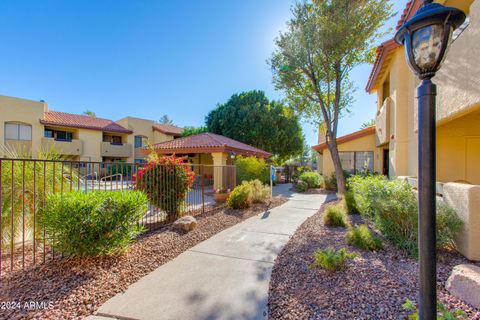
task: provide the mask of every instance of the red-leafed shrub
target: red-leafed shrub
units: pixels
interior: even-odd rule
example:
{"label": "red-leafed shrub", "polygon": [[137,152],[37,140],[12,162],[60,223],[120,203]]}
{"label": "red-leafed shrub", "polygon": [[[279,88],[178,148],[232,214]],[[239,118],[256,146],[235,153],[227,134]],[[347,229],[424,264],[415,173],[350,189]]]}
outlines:
{"label": "red-leafed shrub", "polygon": [[185,199],[193,184],[195,174],[182,158],[178,158],[174,156],[164,156],[149,162],[141,169],[138,172],[135,179],[136,189],[146,193],[151,204],[152,204],[166,212],[168,220],[172,221],[178,218],[182,214],[182,210]]}

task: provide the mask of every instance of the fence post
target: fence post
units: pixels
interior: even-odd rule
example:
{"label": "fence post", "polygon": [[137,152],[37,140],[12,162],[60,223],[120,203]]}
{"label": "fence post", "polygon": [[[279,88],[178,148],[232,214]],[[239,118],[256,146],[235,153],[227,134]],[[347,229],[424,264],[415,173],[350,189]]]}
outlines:
{"label": "fence post", "polygon": [[274,166],[270,165],[270,191],[271,191],[270,197],[272,200],[273,196],[273,167]]}
{"label": "fence post", "polygon": [[205,213],[205,209],[204,190],[204,165],[200,165],[201,177],[201,186],[202,204],[202,214]]}

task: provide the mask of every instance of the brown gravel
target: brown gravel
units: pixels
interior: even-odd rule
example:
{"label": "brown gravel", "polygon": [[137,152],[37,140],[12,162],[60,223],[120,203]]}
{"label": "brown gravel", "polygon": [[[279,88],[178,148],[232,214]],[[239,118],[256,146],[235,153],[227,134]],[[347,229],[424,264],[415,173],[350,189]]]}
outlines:
{"label": "brown gravel", "polygon": [[[44,264],[25,272],[17,272],[0,281],[0,319],[79,319],[91,314],[107,300],[118,293],[126,290],[129,285],[135,282],[145,275],[202,241],[221,231],[265,210],[286,203],[286,198],[274,198],[270,204],[257,204],[246,210],[240,210],[222,209],[197,216],[198,225],[196,229],[188,233],[179,233],[172,230],[169,226],[159,230],[145,234],[134,242],[128,252],[120,256],[106,258],[72,259],[57,260]],[[53,304],[51,308],[43,309],[37,307],[30,311],[27,304],[32,301],[39,303],[44,302]]]}
{"label": "brown gravel", "polygon": [[[345,244],[346,228],[330,228],[323,225],[322,210],[307,220],[296,232],[276,259],[270,283],[268,303],[269,319],[405,319],[408,313],[403,310],[401,306],[407,298],[415,302],[418,288],[416,260],[405,256],[402,252],[384,241],[385,249],[377,252],[366,252]],[[453,267],[462,263],[472,263],[456,253],[441,252],[439,256],[438,267],[438,281],[437,285],[439,299],[450,309],[459,308],[464,310],[470,319],[480,319],[480,310],[469,306],[448,293],[444,285]],[[307,266],[313,262],[313,253],[318,247],[323,249],[330,246],[336,248],[347,247],[349,251],[359,252],[359,256],[349,263],[346,270],[332,274],[320,269],[311,270]],[[362,222],[360,216],[349,216],[353,223],[357,224]]]}

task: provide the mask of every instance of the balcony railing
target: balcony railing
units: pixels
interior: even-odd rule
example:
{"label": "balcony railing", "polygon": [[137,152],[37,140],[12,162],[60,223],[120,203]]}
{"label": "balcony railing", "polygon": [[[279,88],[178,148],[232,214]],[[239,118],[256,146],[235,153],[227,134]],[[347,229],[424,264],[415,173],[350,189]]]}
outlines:
{"label": "balcony railing", "polygon": [[56,152],[63,155],[80,156],[83,152],[83,145],[82,141],[77,139],[67,140],[56,140],[53,138],[42,137],[42,146],[49,149],[53,146]]}
{"label": "balcony railing", "polygon": [[132,145],[127,143],[121,144],[116,143],[114,144],[110,142],[101,142],[101,156],[104,157],[131,157],[133,153],[133,149]]}
{"label": "balcony railing", "polygon": [[387,97],[385,100],[381,108],[377,112],[375,121],[376,125],[377,147],[378,146],[388,143],[390,140],[390,116],[391,102],[391,98]]}

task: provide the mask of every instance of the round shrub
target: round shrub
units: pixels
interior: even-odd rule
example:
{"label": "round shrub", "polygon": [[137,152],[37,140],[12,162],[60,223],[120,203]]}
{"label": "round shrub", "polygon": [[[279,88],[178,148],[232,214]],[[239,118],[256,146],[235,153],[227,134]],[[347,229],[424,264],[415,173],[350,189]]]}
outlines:
{"label": "round shrub", "polygon": [[316,172],[305,172],[300,175],[300,180],[305,182],[308,186],[308,188],[318,188],[323,187],[324,182],[322,176]]}
{"label": "round shrub", "polygon": [[252,202],[255,203],[260,203],[264,202],[269,198],[271,193],[270,191],[270,187],[266,185],[263,184],[260,180],[256,179],[248,182],[243,182],[249,184],[251,188],[252,198]]}
{"label": "round shrub", "polygon": [[306,192],[308,189],[308,184],[305,182],[301,180],[299,180],[295,186],[295,190],[298,192]]}
{"label": "round shrub", "polygon": [[248,183],[244,183],[234,188],[227,200],[227,206],[232,209],[243,209],[247,208],[251,205],[252,201],[252,186]]}
{"label": "round shrub", "polygon": [[41,221],[53,247],[62,253],[83,256],[110,255],[126,249],[133,238],[142,232],[144,227],[137,225],[147,211],[147,198],[145,194],[139,191],[97,191],[88,193],[78,192],[59,193],[48,196],[45,206],[41,212]]}
{"label": "round shrub", "polygon": [[266,184],[270,184],[270,169],[264,159],[253,157],[241,157],[241,156],[236,159],[235,163],[236,167],[236,174],[238,182],[249,181],[257,179]]}
{"label": "round shrub", "polygon": [[326,208],[324,216],[324,223],[326,226],[337,227],[347,227],[349,224],[346,212],[344,207],[340,205],[336,206],[330,206]]}
{"label": "round shrub", "polygon": [[347,234],[347,243],[354,246],[358,247],[362,249],[373,251],[375,250],[382,249],[383,246],[380,238],[377,237],[372,234],[367,225],[364,224],[357,227],[351,228]]}
{"label": "round shrub", "polygon": [[151,161],[138,171],[136,178],[136,183],[135,188],[144,192],[147,194],[149,202],[167,213],[167,221],[173,221],[177,219],[181,212],[185,199],[193,184],[195,174],[188,165],[185,165],[183,159],[172,156],[165,156]]}

